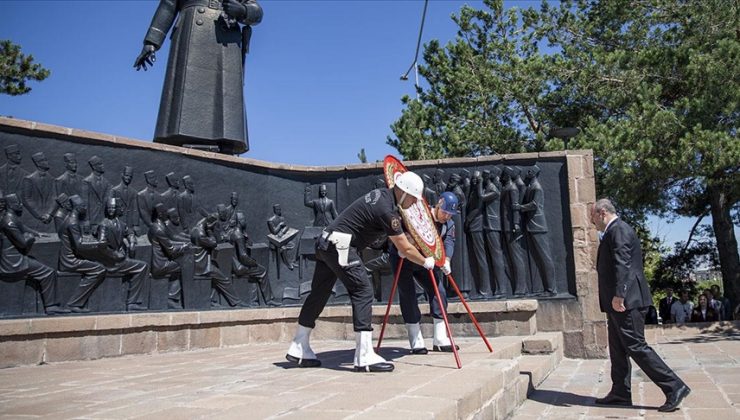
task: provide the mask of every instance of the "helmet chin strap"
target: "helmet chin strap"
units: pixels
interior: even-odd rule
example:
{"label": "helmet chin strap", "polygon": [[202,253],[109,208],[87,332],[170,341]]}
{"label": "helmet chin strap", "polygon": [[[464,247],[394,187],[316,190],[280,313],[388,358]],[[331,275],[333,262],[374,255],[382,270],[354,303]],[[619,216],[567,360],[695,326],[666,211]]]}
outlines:
{"label": "helmet chin strap", "polygon": [[403,209],[402,204],[405,200],[406,196],[407,198],[407,193],[405,192],[403,192],[402,196],[397,205],[400,208],[398,209]]}

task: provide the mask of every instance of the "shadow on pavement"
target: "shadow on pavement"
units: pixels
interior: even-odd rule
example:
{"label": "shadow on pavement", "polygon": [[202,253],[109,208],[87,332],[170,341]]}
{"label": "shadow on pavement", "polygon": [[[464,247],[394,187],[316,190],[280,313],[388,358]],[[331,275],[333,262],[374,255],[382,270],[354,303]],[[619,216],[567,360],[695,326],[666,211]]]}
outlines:
{"label": "shadow on pavement", "polygon": [[[317,353],[317,357],[323,364],[315,369],[326,369],[349,372],[353,371],[354,348],[345,350],[338,350],[326,351]],[[408,349],[396,347],[382,347],[379,354],[388,361],[391,362],[401,357],[409,355]],[[272,364],[275,366],[287,369],[298,368],[297,364],[287,361],[276,362]]]}
{"label": "shadow on pavement", "polygon": [[527,398],[530,400],[554,406],[567,407],[573,406],[596,407],[605,407],[612,408],[616,410],[621,409],[638,410],[642,409],[649,410],[657,410],[658,406],[643,406],[639,405],[625,406],[615,406],[599,405],[595,403],[595,397],[589,396],[585,396],[567,392],[551,390],[534,390]]}

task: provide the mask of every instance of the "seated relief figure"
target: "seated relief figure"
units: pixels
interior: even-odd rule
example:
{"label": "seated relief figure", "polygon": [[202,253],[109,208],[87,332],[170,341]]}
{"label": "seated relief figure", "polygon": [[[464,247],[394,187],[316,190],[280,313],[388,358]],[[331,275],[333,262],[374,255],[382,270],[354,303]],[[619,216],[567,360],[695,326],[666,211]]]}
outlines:
{"label": "seated relief figure", "polygon": [[214,215],[210,215],[200,220],[191,230],[191,240],[195,247],[194,257],[195,267],[195,276],[203,278],[210,278],[212,283],[212,287],[222,294],[226,299],[231,307],[245,306],[237,295],[232,282],[222,272],[212,257],[212,253],[218,244],[215,230],[218,221],[218,217]]}
{"label": "seated relief figure", "polygon": [[182,270],[181,259],[192,247],[189,238],[185,241],[181,241],[174,239],[168,235],[165,223],[167,219],[167,210],[162,203],[158,203],[155,207],[147,235],[151,245],[151,273],[153,277],[158,278],[169,277],[168,304],[168,308],[173,309],[178,309],[182,308],[182,297],[181,274]]}
{"label": "seated relief figure", "polygon": [[99,241],[92,241],[83,237],[82,224],[87,212],[86,206],[81,197],[74,195],[70,199],[72,209],[59,231],[61,245],[59,257],[59,265],[60,271],[78,273],[82,275],[79,285],[69,300],[67,305],[72,312],[90,312],[86,305],[92,293],[105,278],[106,268],[100,263],[93,260],[99,256],[102,249],[106,244]]}
{"label": "seated relief figure", "polygon": [[288,257],[288,253],[296,247],[292,241],[299,231],[293,228],[288,227],[282,214],[281,206],[278,204],[273,204],[273,216],[270,217],[267,222],[270,233],[268,236],[271,244],[275,247],[280,258],[283,262],[290,270],[294,270],[293,258]]}
{"label": "seated relief figure", "polygon": [[28,255],[35,241],[35,235],[26,230],[21,220],[23,206],[15,193],[4,197],[0,197],[0,277],[6,280],[31,280],[40,290],[46,314],[54,314],[71,312],[60,306],[57,295],[57,274],[55,270],[47,266]]}
{"label": "seated relief figure", "polygon": [[[250,282],[258,284],[260,293],[264,301],[267,306],[280,306],[282,303],[274,299],[269,279],[266,275],[268,271],[254,259],[250,256],[249,247],[252,243],[246,231],[247,224],[245,214],[240,211],[236,211],[235,218],[230,219],[229,241],[234,247],[235,254],[232,259],[232,275],[236,278],[245,278]],[[260,300],[255,295],[255,301],[251,302],[251,306],[257,306]]]}
{"label": "seated relief figure", "polygon": [[53,214],[54,230],[58,233],[63,224],[67,217],[72,211],[72,205],[69,199],[70,197],[64,193],[60,193],[55,199],[56,204],[56,208]]}
{"label": "seated relief figure", "polygon": [[135,234],[127,228],[124,222],[119,219],[119,207],[118,200],[111,197],[106,205],[105,214],[106,218],[98,225],[97,239],[106,245],[102,248],[101,256],[98,260],[105,266],[107,275],[122,275],[129,280],[129,288],[126,302],[128,311],[147,310],[148,306],[144,304],[142,289],[149,271],[148,263],[128,257],[134,252]]}

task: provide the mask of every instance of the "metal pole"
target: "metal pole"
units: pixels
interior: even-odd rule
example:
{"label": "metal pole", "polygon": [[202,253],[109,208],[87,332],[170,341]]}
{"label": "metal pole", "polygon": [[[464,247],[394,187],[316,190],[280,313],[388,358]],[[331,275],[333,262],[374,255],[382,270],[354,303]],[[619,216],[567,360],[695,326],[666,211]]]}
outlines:
{"label": "metal pole", "polygon": [[397,267],[390,295],[389,297],[385,315],[383,321],[376,349],[376,352],[379,352],[384,334],[385,329],[389,318],[389,314],[392,303],[393,297],[394,297],[402,266],[403,266],[404,258],[399,258],[398,267]]}
{"label": "metal pole", "polygon": [[429,275],[435,294],[435,295],[440,307],[448,336],[449,337],[457,366],[458,369],[462,368],[458,353],[457,348],[454,342],[446,311],[442,302],[438,287],[437,286],[435,277],[432,270],[428,270]]}

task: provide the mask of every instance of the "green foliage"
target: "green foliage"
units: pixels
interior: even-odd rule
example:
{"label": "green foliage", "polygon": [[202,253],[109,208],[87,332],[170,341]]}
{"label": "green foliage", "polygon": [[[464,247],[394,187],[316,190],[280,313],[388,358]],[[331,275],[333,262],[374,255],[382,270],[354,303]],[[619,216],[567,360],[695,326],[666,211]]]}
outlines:
{"label": "green foliage", "polygon": [[35,63],[32,55],[27,56],[21,53],[21,47],[8,40],[2,40],[0,43],[0,93],[13,96],[25,94],[32,90],[25,84],[30,80],[41,81],[45,79],[49,76],[50,72],[39,64]]}
{"label": "green foliage", "polygon": [[680,1],[670,0],[621,0],[543,2],[539,8],[504,9],[502,0],[486,0],[484,11],[464,6],[454,18],[459,28],[456,39],[443,47],[435,40],[426,45],[420,73],[430,86],[419,90],[419,99],[403,98],[404,109],[387,141],[408,160],[561,149],[564,141],[547,137],[552,127],[579,127],[583,133],[570,140],[569,147],[593,149],[598,195],[612,197],[621,215],[639,225],[647,214],[696,217],[712,213],[724,278],[738,284],[735,293],[740,295],[740,262],[731,222],[737,221],[740,198],[740,142],[737,137],[740,102],[740,40],[738,1],[730,0]]}
{"label": "green foliage", "polygon": [[364,147],[363,149],[362,147],[360,151],[357,155],[358,158],[361,163],[367,163],[367,159],[365,151]]}

